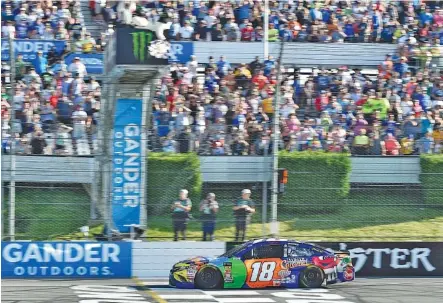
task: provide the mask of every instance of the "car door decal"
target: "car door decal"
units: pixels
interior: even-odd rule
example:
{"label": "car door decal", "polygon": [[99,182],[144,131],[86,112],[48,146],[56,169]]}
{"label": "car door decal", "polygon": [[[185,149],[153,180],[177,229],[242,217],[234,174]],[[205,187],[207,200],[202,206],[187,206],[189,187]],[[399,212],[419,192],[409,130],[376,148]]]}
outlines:
{"label": "car door decal", "polygon": [[269,258],[265,259],[255,259],[245,260],[245,265],[247,269],[248,275],[247,273],[246,284],[251,288],[259,288],[266,287],[274,285],[274,280],[278,280],[280,278],[279,273],[282,269],[281,265],[282,261],[280,258]]}

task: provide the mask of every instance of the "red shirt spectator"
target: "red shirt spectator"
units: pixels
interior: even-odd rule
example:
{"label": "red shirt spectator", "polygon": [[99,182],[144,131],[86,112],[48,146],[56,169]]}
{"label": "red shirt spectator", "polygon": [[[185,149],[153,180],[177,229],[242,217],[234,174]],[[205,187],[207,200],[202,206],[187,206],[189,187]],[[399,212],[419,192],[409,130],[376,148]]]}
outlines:
{"label": "red shirt spectator", "polygon": [[327,91],[321,91],[320,97],[319,95],[315,100],[315,106],[316,110],[320,112],[321,111],[328,105],[330,100],[329,101],[329,97],[326,92]]}
{"label": "red shirt spectator", "polygon": [[263,71],[260,71],[258,75],[257,75],[252,78],[252,82],[258,86],[259,90],[262,90],[267,83],[269,83],[269,81],[267,77],[265,76]]}
{"label": "red shirt spectator", "polygon": [[253,28],[251,23],[250,22],[247,26],[242,29],[241,30],[241,40],[244,41],[252,41],[253,38],[254,28]]}

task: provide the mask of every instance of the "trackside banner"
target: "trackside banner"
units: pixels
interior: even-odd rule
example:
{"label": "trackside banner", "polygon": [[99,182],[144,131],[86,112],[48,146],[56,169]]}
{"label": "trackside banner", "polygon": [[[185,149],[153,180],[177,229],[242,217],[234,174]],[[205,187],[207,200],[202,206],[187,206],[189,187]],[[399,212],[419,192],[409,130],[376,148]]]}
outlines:
{"label": "trackside banner", "polygon": [[[13,44],[15,48],[15,55],[22,54],[24,61],[30,61],[34,60],[37,56],[37,51],[42,51],[45,56],[49,51],[51,49],[55,47],[57,54],[61,54],[65,48],[66,42],[62,40],[35,40],[19,39],[15,39]],[[1,43],[2,49],[1,56],[3,61],[9,60],[9,43],[8,39],[2,39]]]}
{"label": "trackside banner", "polygon": [[[443,276],[443,242],[315,242],[315,244],[334,250],[346,250],[350,251],[350,255],[357,274],[357,276]],[[238,244],[233,242],[227,242],[227,250]]]}
{"label": "trackside banner", "polygon": [[121,232],[129,232],[131,224],[140,224],[141,205],[142,167],[141,150],[142,152],[142,117],[143,107],[141,99],[118,99],[116,105],[114,128],[113,146],[112,181],[112,216],[115,227]]}
{"label": "trackside banner", "polygon": [[114,242],[110,243],[102,242],[2,242],[2,251],[1,270],[2,278],[92,278],[96,279],[101,278],[127,278],[131,277],[132,265],[132,243],[128,242]]}

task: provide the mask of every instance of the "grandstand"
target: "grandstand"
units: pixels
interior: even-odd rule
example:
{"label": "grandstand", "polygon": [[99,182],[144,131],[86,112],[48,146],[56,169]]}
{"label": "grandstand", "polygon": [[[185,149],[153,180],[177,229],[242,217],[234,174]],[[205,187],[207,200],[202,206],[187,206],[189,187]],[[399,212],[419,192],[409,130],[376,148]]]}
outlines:
{"label": "grandstand", "polygon": [[[269,57],[264,56],[263,1],[203,2],[193,6],[194,2],[136,1],[88,1],[72,0],[66,2],[54,1],[55,7],[39,7],[32,1],[25,1],[17,8],[14,1],[2,1],[2,135],[3,187],[8,188],[10,178],[15,178],[17,203],[16,237],[44,239],[74,233],[83,225],[100,226],[107,220],[106,207],[111,192],[96,183],[103,183],[103,144],[107,139],[100,139],[100,130],[110,117],[103,112],[109,101],[110,86],[123,96],[140,97],[140,84],[146,84],[140,69],[124,75],[125,82],[109,83],[110,74],[92,73],[92,59],[101,58],[101,70],[107,63],[103,51],[114,31],[137,27],[146,22],[170,19],[173,25],[166,35],[171,43],[189,43],[193,45],[193,53],[169,64],[165,72],[152,87],[146,127],[146,144],[148,159],[146,200],[148,211],[148,236],[159,238],[170,236],[170,214],[165,210],[181,188],[194,189],[191,197],[195,205],[207,192],[215,192],[223,210],[219,217],[220,237],[231,238],[233,223],[231,205],[243,188],[252,188],[259,210],[253,221],[252,232],[261,236],[261,224],[267,223],[271,196],[272,165],[264,160],[272,156],[272,144],[277,141],[282,163],[291,166],[290,181],[279,206],[284,234],[308,236],[322,230],[321,236],[338,235],[343,216],[349,218],[346,228],[358,230],[359,236],[369,236],[372,229],[384,225],[441,219],[441,177],[438,173],[443,164],[443,10],[438,1],[416,1],[416,7],[404,1],[320,1],[311,5],[309,1],[270,1]],[[18,44],[23,39],[53,41],[53,49],[41,53],[23,54],[16,50],[18,58],[11,63],[3,46],[12,32]],[[281,88],[280,117],[274,117],[276,89]],[[279,119],[280,137],[274,142],[272,128],[274,119]],[[190,222],[191,236],[199,235],[200,222]],[[340,170],[339,183],[328,186],[335,169]],[[439,233],[418,228],[424,238],[431,239]],[[298,154],[308,158],[303,168],[296,166]],[[285,46],[281,67],[276,57],[281,44]],[[301,176],[306,173],[315,176],[306,184]],[[402,232],[394,228],[388,237],[402,236]],[[334,161],[347,163],[342,167],[327,166]],[[163,163],[157,153],[173,160]],[[282,83],[276,81],[279,68],[282,72]],[[192,213],[198,218],[199,212],[196,206]],[[309,158],[312,152],[319,160]]]}

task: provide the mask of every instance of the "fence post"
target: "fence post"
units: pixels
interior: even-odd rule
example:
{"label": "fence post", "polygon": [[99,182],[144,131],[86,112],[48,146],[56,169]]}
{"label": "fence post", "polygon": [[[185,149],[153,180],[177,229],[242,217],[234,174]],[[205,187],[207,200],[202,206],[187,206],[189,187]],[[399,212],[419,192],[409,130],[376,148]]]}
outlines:
{"label": "fence post", "polygon": [[13,241],[15,240],[15,205],[16,201],[15,190],[15,182],[16,160],[15,154],[16,134],[15,130],[16,126],[15,106],[14,102],[15,88],[15,60],[14,37],[12,32],[9,37],[9,41],[10,71],[10,82],[11,90],[10,99],[11,105],[11,114],[10,118],[11,124],[11,131],[10,162],[10,166],[9,201],[9,230],[10,240]]}
{"label": "fence post", "polygon": [[282,60],[284,48],[284,40],[282,39],[280,46],[280,50],[277,65],[278,66],[277,77],[276,94],[274,100],[273,135],[273,163],[272,196],[272,211],[271,230],[271,234],[276,237],[279,233],[277,217],[278,189],[278,158],[280,138],[280,108],[281,100],[280,101],[281,94],[281,82],[282,64]]}
{"label": "fence post", "polygon": [[[262,182],[262,237],[265,237],[267,233],[266,230],[267,216],[267,212],[268,192],[268,183],[269,182],[266,181]],[[268,148],[265,148],[264,154],[265,164],[264,170],[266,176],[267,170],[267,164],[268,164],[267,160],[269,156],[268,153]]]}

